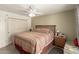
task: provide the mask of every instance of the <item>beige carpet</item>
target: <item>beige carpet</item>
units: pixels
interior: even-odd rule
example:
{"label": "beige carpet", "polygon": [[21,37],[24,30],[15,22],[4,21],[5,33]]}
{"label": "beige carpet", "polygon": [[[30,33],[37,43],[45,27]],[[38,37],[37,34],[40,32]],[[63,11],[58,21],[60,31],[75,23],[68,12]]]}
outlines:
{"label": "beige carpet", "polygon": [[19,53],[12,44],[9,45],[3,48],[0,48],[0,54],[19,54]]}
{"label": "beige carpet", "polygon": [[[62,54],[64,51],[64,54],[79,54],[79,48],[73,46],[68,44],[66,44],[64,50],[61,49],[56,47],[51,49],[51,51],[50,49],[48,54]],[[6,47],[2,48],[0,48],[0,54],[19,54],[19,53],[15,47],[11,44]]]}
{"label": "beige carpet", "polygon": [[64,50],[64,54],[79,54],[79,47],[73,46],[75,45],[66,44]]}
{"label": "beige carpet", "polygon": [[[11,44],[6,47],[0,49],[0,54],[19,54],[19,53],[15,47],[13,47],[15,46]],[[48,54],[61,54],[62,52],[62,50],[58,48],[52,47],[48,52]]]}

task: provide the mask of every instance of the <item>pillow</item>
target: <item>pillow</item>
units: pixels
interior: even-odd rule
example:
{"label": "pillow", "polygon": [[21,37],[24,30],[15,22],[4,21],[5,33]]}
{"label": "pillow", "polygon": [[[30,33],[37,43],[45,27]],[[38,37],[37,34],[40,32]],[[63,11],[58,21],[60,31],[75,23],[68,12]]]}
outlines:
{"label": "pillow", "polygon": [[39,32],[46,33],[50,33],[51,30],[47,28],[38,28],[34,29],[34,31]]}

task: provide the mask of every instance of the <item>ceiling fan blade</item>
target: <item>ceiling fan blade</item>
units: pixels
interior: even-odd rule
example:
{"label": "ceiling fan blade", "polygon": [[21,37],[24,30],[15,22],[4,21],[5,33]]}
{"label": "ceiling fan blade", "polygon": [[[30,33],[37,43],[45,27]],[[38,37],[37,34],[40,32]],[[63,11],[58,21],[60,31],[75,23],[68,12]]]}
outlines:
{"label": "ceiling fan blade", "polygon": [[23,10],[21,10],[19,11],[25,13],[23,14],[29,16],[30,15],[34,16],[32,15],[39,16],[41,14],[38,9],[34,8],[34,6],[30,5],[29,6],[29,7]]}

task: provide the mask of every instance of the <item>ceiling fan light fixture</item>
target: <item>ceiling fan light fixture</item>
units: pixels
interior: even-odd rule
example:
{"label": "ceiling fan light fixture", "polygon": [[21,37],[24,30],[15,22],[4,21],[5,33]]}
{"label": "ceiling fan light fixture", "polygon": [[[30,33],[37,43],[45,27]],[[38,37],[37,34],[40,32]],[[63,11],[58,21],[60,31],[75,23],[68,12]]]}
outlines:
{"label": "ceiling fan light fixture", "polygon": [[29,14],[30,17],[34,17],[36,15],[32,13]]}

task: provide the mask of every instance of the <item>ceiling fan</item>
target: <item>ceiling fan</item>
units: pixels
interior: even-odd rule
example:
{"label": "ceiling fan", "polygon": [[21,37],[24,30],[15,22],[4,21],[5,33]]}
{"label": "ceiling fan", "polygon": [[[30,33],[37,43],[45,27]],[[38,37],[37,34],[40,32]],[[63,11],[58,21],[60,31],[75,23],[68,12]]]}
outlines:
{"label": "ceiling fan", "polygon": [[25,8],[26,9],[21,11],[25,13],[24,14],[31,17],[38,16],[42,13],[39,12],[39,9],[36,9],[35,6],[31,5],[27,5],[29,6]]}

